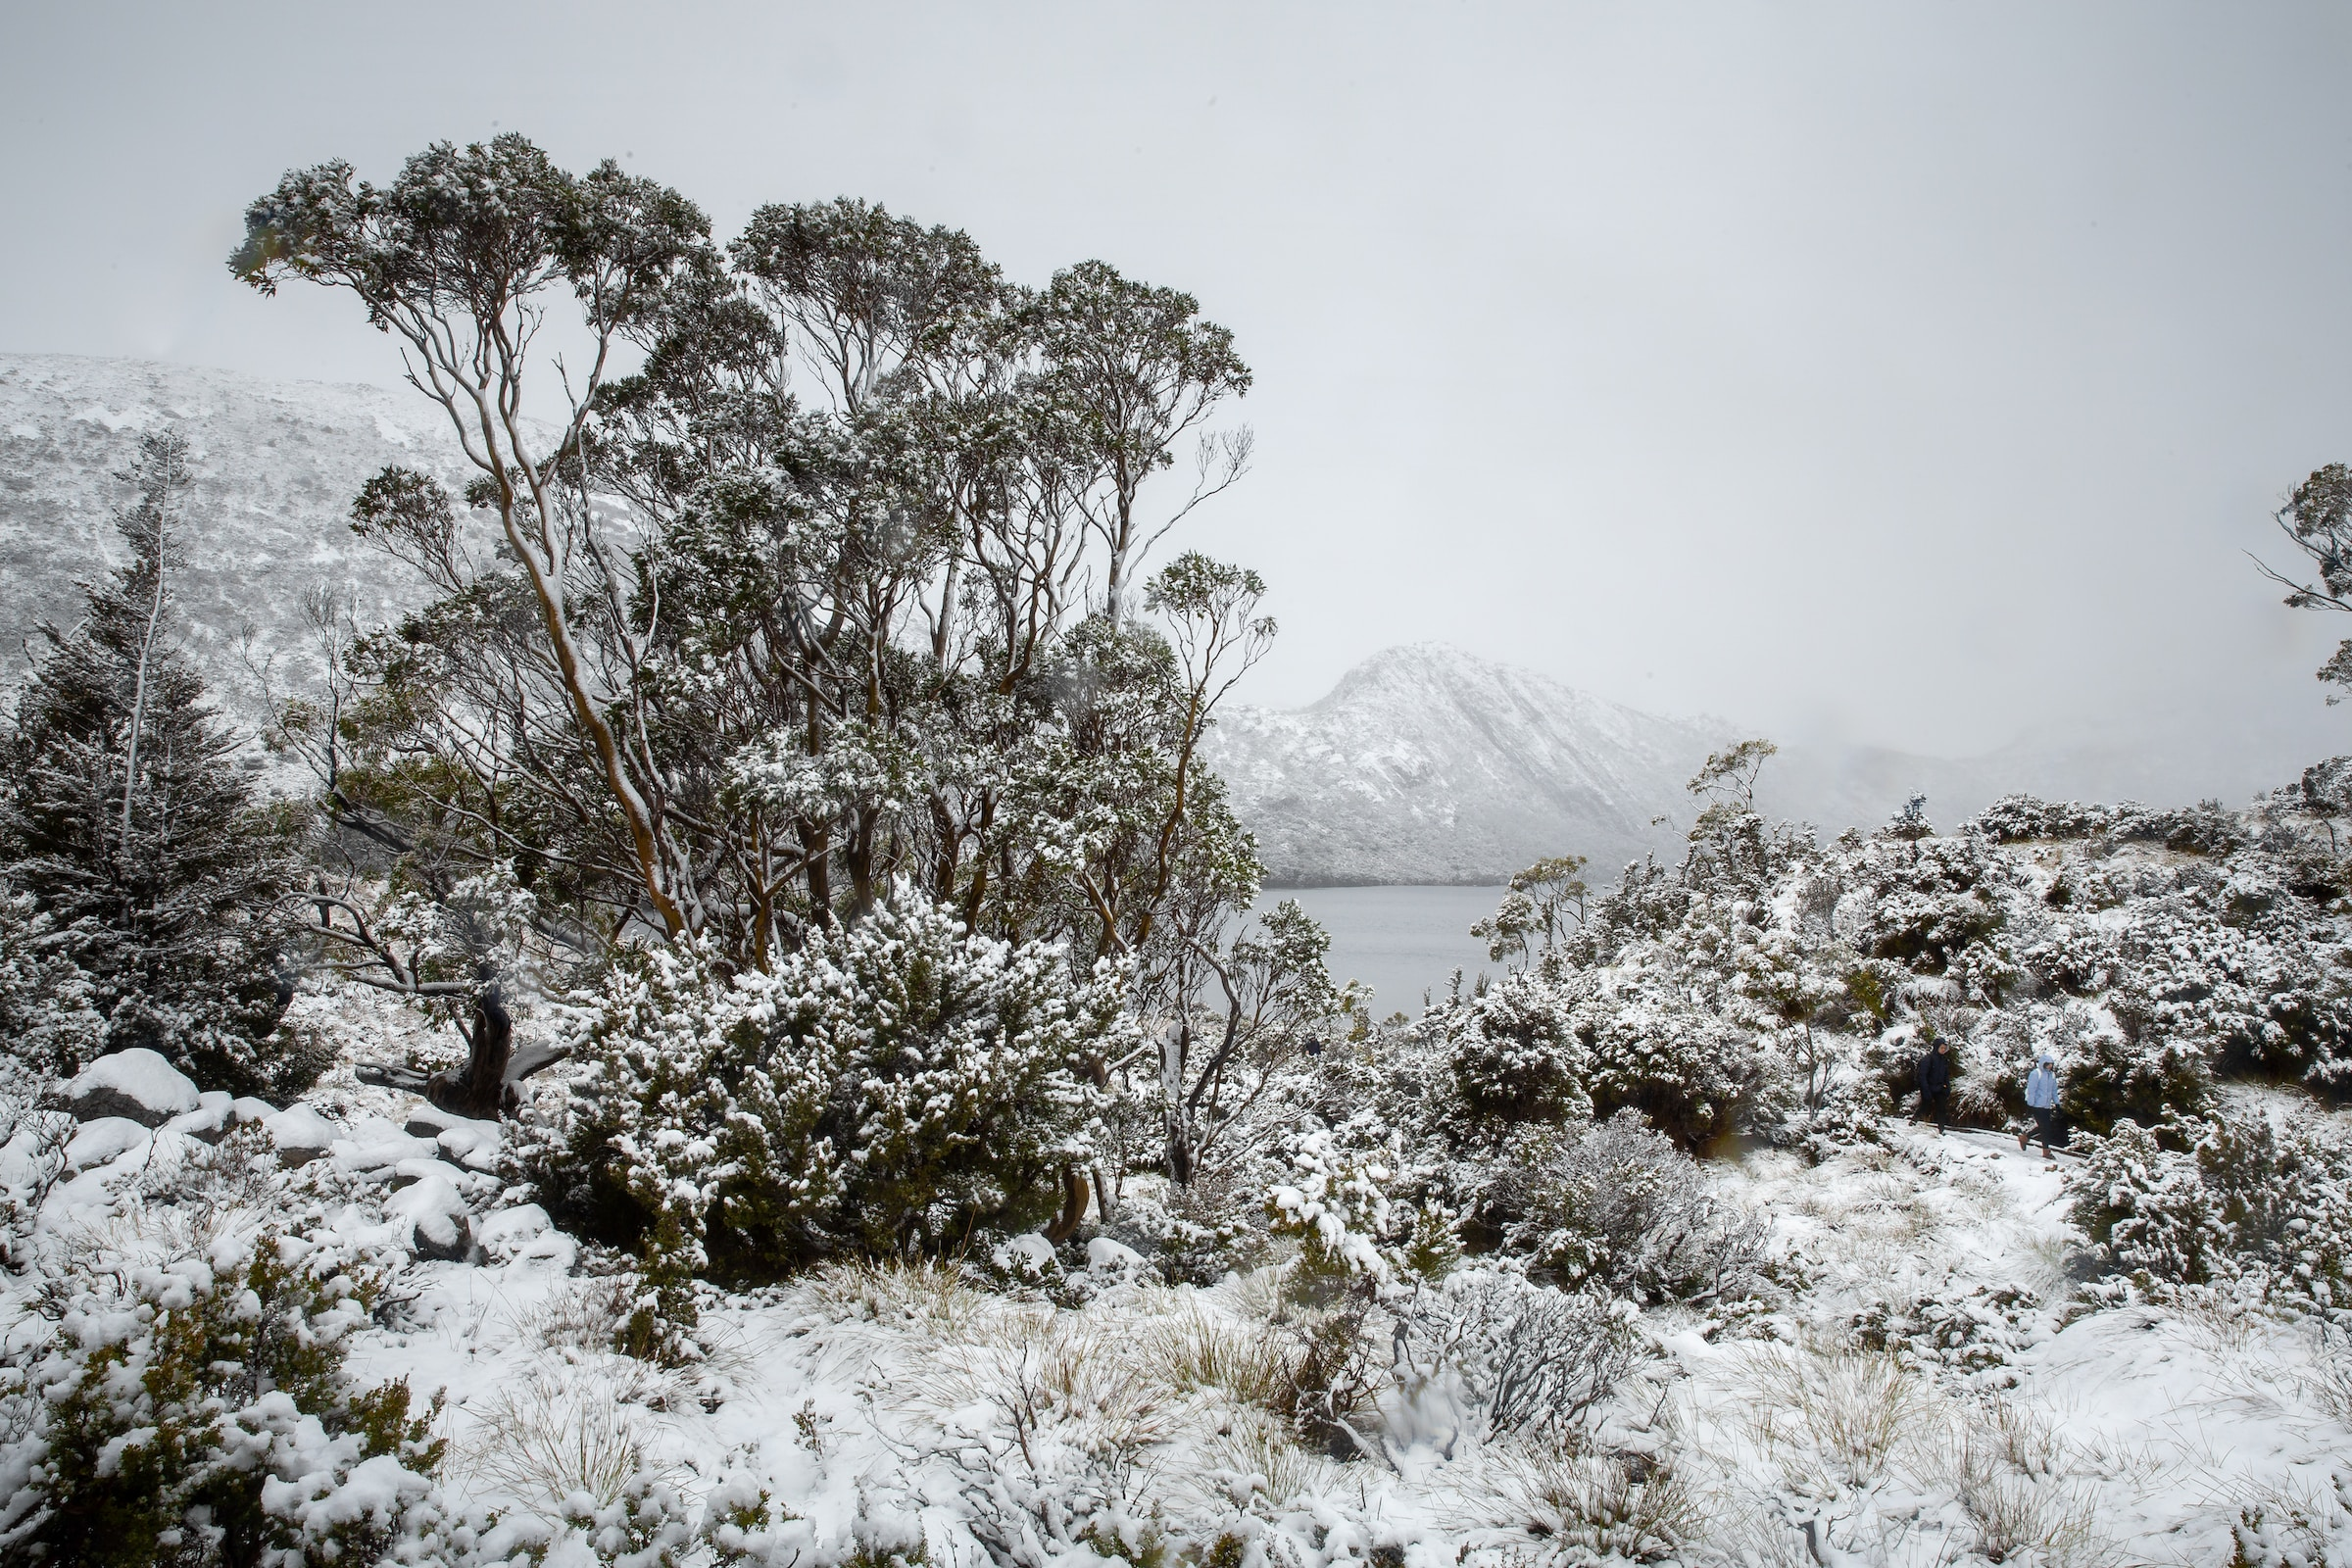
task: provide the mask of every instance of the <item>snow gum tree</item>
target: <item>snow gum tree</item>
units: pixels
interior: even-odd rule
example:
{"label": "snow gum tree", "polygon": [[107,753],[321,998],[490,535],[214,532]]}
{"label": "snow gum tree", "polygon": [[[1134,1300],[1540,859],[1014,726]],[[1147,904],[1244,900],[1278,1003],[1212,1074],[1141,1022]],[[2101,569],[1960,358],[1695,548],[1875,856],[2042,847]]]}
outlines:
{"label": "snow gum tree", "polygon": [[[426,475],[388,469],[361,493],[352,525],[420,572],[435,599],[395,627],[340,631],[326,688],[286,707],[280,741],[311,758],[351,867],[315,902],[316,931],[354,975],[440,1006],[467,1032],[474,1058],[436,1097],[472,1105],[515,1073],[491,1005],[524,975],[590,972],[649,946],[691,951],[716,979],[770,974],[915,893],[978,939],[1063,950],[1077,975],[1109,964],[1151,1033],[1115,1050],[1098,1041],[1055,1069],[1161,1123],[1157,1158],[1183,1173],[1262,1065],[1298,1049],[1336,1004],[1309,921],[1242,926],[1263,873],[1200,748],[1222,700],[1274,635],[1256,574],[1190,552],[1151,566],[1167,529],[1245,471],[1248,432],[1213,428],[1250,374],[1193,298],[1086,262],[1034,290],[1007,280],[967,237],[852,200],[763,207],[724,245],[684,196],[605,166],[575,177],[514,135],[480,147],[431,147],[379,188],[339,163],[291,173],[253,207],[234,270],[263,292],[303,280],[349,292],[402,348],[412,381],[446,411],[477,473],[457,496]],[[396,932],[375,903],[388,889],[440,910],[438,945],[419,965],[419,917]],[[1069,1143],[1057,1185],[1071,1225],[1095,1157]],[[1195,480],[1158,493],[1189,442]]]}

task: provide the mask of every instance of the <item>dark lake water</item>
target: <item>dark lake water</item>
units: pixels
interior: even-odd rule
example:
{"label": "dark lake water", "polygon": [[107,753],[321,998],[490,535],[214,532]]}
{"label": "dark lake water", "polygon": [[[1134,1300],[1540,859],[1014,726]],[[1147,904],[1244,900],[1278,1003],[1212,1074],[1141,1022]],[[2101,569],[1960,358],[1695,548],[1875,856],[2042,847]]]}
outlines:
{"label": "dark lake water", "polygon": [[1261,908],[1292,898],[1324,926],[1331,938],[1329,967],[1335,981],[1359,980],[1374,988],[1373,1016],[1383,1017],[1399,1010],[1418,1016],[1426,993],[1443,995],[1456,966],[1465,970],[1465,983],[1482,969],[1499,969],[1487,958],[1484,944],[1468,935],[1470,925],[1492,913],[1505,891],[1499,887],[1379,886],[1267,890],[1260,902]]}

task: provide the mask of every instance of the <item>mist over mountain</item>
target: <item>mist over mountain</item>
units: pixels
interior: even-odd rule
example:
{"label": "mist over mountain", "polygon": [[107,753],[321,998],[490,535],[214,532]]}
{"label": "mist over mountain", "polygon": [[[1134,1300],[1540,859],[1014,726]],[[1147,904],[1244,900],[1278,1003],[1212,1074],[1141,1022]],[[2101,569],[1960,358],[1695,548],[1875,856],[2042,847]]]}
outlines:
{"label": "mist over mountain", "polygon": [[[76,581],[117,563],[122,551],[111,517],[140,432],[170,423],[191,439],[197,482],[185,514],[186,568],[177,581],[183,635],[229,711],[249,717],[252,660],[303,660],[302,595],[318,586],[354,593],[362,622],[389,620],[420,597],[409,569],[366,545],[345,526],[351,498],[369,475],[393,462],[462,481],[464,461],[438,412],[414,395],[371,386],[267,379],[172,363],[0,354],[0,674],[23,670],[24,641],[42,619],[71,622],[80,612]],[[1648,851],[1671,853],[1693,808],[1684,783],[1711,750],[1763,730],[1732,719],[1663,717],[1597,697],[1546,676],[1432,643],[1384,650],[1347,673],[1327,696],[1299,710],[1231,708],[1209,737],[1209,750],[1277,884],[1494,883],[1542,856],[1581,853],[1603,878]],[[1758,794],[1765,808],[1836,830],[1883,821],[1915,793],[1928,796],[1932,818],[1948,826],[2006,793],[2176,804],[2203,795],[2236,803],[2290,779],[2315,759],[2250,721],[2243,733],[2184,719],[2177,733],[2032,735],[1986,756],[1952,760],[1838,742],[1791,741],[1766,771]]]}
{"label": "mist over mountain", "polygon": [[393,462],[454,479],[464,460],[443,416],[419,398],[371,386],[269,380],[217,369],[152,362],[62,356],[0,355],[0,667],[12,676],[24,668],[24,641],[43,619],[70,625],[81,612],[76,582],[119,563],[124,552],[112,520],[123,489],[115,476],[133,459],[141,432],[170,425],[190,439],[196,482],[182,518],[185,566],[175,579],[182,635],[224,700],[236,697],[244,664],[239,640],[250,629],[254,658],[300,657],[302,595],[318,586],[351,591],[362,623],[386,620],[419,600],[421,588],[409,568],[363,543],[346,526],[351,500],[366,478]]}
{"label": "mist over mountain", "polygon": [[1442,644],[1389,648],[1349,671],[1327,697],[1297,712],[1249,708],[1228,710],[1209,737],[1210,758],[1232,791],[1237,815],[1255,833],[1273,882],[1295,884],[1494,882],[1542,855],[1573,851],[1610,867],[1670,840],[1650,819],[1686,802],[1685,779],[1734,732],[1726,721],[1662,719],[1592,696],[1539,674],[1488,662]]}
{"label": "mist over mountain", "polygon": [[[1552,679],[1435,643],[1386,649],[1348,672],[1330,694],[1301,710],[1235,708],[1209,735],[1210,758],[1230,786],[1238,817],[1253,831],[1275,885],[1496,883],[1544,856],[1585,855],[1602,881],[1646,853],[1673,854],[1696,808],[1686,783],[1709,752],[1765,730],[1728,719],[1662,717],[1610,702]],[[1926,796],[1931,818],[1947,828],[2007,794],[2170,806],[2212,797],[2233,806],[2295,778],[2311,760],[2271,731],[2183,726],[2174,733],[2030,737],[1979,758],[1949,759],[1832,742],[1786,743],[1760,778],[1757,803],[1771,814],[1814,822],[1826,835],[1886,822],[1914,795]]]}

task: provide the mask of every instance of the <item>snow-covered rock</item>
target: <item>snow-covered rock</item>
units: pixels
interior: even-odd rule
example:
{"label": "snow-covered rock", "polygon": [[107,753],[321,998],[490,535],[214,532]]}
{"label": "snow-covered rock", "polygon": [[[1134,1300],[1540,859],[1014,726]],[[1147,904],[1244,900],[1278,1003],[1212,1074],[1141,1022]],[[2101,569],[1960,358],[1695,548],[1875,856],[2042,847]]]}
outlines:
{"label": "snow-covered rock", "polygon": [[147,1147],[153,1138],[149,1128],[130,1118],[119,1116],[104,1116],[85,1121],[67,1148],[66,1157],[68,1169],[80,1170],[107,1163],[127,1152]]}
{"label": "snow-covered rock", "polygon": [[503,1147],[503,1133],[496,1122],[456,1119],[438,1134],[436,1142],[446,1157],[472,1170],[487,1172],[495,1169]]}
{"label": "snow-covered rock", "polygon": [[125,1117],[147,1128],[158,1127],[176,1116],[196,1110],[202,1102],[196,1085],[159,1054],[144,1048],[132,1048],[102,1058],[70,1082],[65,1094],[68,1107],[76,1118],[85,1122],[107,1117]]}
{"label": "snow-covered rock", "polygon": [[391,1184],[396,1191],[421,1180],[431,1179],[445,1180],[471,1203],[493,1196],[501,1189],[497,1179],[484,1173],[466,1169],[439,1158],[403,1158],[392,1167]]}
{"label": "snow-covered rock", "polygon": [[168,1129],[190,1136],[208,1144],[218,1143],[224,1136],[235,1119],[234,1098],[221,1090],[202,1094],[198,1108],[174,1117],[165,1124]]}
{"label": "snow-covered rock", "polygon": [[524,1204],[486,1215],[475,1224],[476,1236],[485,1256],[495,1263],[542,1268],[555,1273],[568,1273],[577,1254],[577,1242],[555,1228],[547,1211],[538,1204]]}
{"label": "snow-covered rock", "polygon": [[265,1118],[262,1124],[277,1151],[281,1163],[289,1167],[300,1165],[326,1154],[342,1134],[342,1130],[308,1103],[299,1103]]}
{"label": "snow-covered rock", "polygon": [[472,1241],[469,1207],[451,1181],[439,1175],[425,1175],[392,1194],[385,1203],[386,1216],[410,1225],[414,1250],[419,1258],[441,1260],[463,1260],[470,1251]]}
{"label": "snow-covered rock", "polygon": [[236,1097],[232,1102],[232,1123],[236,1125],[264,1122],[278,1113],[279,1108],[256,1097]]}
{"label": "snow-covered rock", "polygon": [[373,1116],[355,1119],[341,1128],[329,1151],[338,1166],[359,1174],[387,1174],[403,1160],[431,1160],[438,1157],[439,1146],[429,1139],[413,1136],[388,1119]]}
{"label": "snow-covered rock", "polygon": [[1109,1237],[1096,1237],[1087,1243],[1086,1251],[1088,1267],[1091,1272],[1127,1276],[1138,1273],[1147,1267],[1146,1259],[1137,1250]]}

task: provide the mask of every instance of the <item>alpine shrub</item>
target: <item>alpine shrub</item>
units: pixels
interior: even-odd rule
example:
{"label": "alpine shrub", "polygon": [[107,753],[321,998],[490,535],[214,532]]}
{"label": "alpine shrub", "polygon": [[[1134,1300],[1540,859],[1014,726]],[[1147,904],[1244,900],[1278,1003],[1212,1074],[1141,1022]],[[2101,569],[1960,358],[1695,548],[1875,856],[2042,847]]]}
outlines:
{"label": "alpine shrub", "polygon": [[0,1554],[91,1565],[302,1563],[373,1560],[400,1536],[409,1509],[426,1498],[444,1445],[428,1436],[435,1409],[414,1416],[405,1382],[362,1389],[344,1372],[344,1337],[366,1320],[376,1283],[347,1272],[326,1253],[267,1232],[242,1252],[230,1248],[130,1275],[127,1296],[103,1292],[97,1280],[71,1303],[46,1341],[10,1356],[23,1434],[0,1452]]}
{"label": "alpine shrub", "polygon": [[2084,1164],[2068,1178],[2073,1217],[2120,1270],[2151,1288],[2227,1284],[2276,1304],[2332,1312],[2352,1305],[2352,1140],[2325,1123],[2298,1123],[2279,1129],[2258,1112],[2176,1119],[2153,1131],[2126,1118],[2109,1137],[2089,1139]]}
{"label": "alpine shrub", "polygon": [[1526,1133],[1510,1152],[1511,1157],[1473,1195],[1468,1216],[1475,1236],[1569,1287],[1591,1286],[1639,1300],[1711,1298],[1745,1288],[1762,1254],[1760,1225],[1716,1194],[1697,1164],[1630,1109],[1602,1123]]}
{"label": "alpine shrub", "polygon": [[634,1243],[670,1225],[691,1268],[769,1275],[838,1253],[890,1253],[945,1248],[983,1228],[1017,1234],[1049,1220],[1065,1195],[1060,1173],[1090,1160],[1089,1125],[1100,1098],[1083,1069],[1126,1025],[1115,970],[1076,977],[1058,946],[1009,944],[967,933],[952,913],[902,882],[868,918],[813,938],[773,972],[723,977],[716,963],[689,949],[628,955],[608,976],[577,1051],[589,1069],[574,1086],[550,1091],[528,1158],[549,1196],[575,1215]]}
{"label": "alpine shrub", "polygon": [[1559,988],[1522,970],[1471,998],[1454,998],[1430,1021],[1448,1039],[1451,1065],[1461,1103],[1475,1115],[1509,1123],[1561,1121],[1590,1114],[1591,1102],[1585,1083],[1588,1067],[1587,1053]]}
{"label": "alpine shrub", "polygon": [[1727,1022],[1659,977],[1640,973],[1616,988],[1592,990],[1574,1009],[1575,1029],[1590,1057],[1592,1114],[1604,1117],[1625,1108],[1638,1109],[1659,1130],[1687,1149],[1702,1151],[1736,1129],[1765,1079],[1766,1056],[1753,1034]]}

